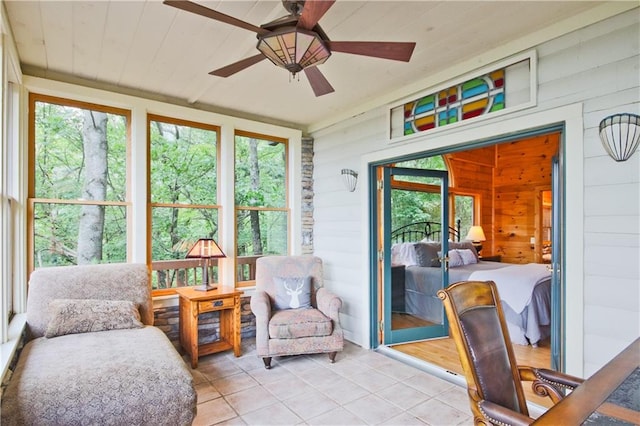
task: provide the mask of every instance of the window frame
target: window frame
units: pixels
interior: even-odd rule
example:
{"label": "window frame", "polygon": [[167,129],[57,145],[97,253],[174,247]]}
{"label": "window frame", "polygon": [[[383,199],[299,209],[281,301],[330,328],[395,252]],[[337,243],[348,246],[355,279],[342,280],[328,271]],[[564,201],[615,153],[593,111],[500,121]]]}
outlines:
{"label": "window frame", "polygon": [[[455,227],[456,220],[455,203],[455,196],[467,196],[473,198],[473,210],[472,225],[479,223],[481,208],[481,197],[479,193],[475,192],[458,190],[454,187],[448,187],[449,197],[449,219],[448,217],[449,226]],[[434,185],[422,183],[405,181],[399,180],[392,176],[391,183],[393,189],[399,189],[422,192],[440,194],[440,187]],[[461,240],[466,236],[465,235],[460,235]]]}
{"label": "window frame", "polygon": [[[47,95],[30,91],[28,99],[28,146],[27,161],[28,167],[27,190],[27,233],[26,237],[27,255],[27,272],[29,276],[35,267],[34,251],[35,247],[34,234],[34,209],[36,204],[41,203],[71,205],[91,205],[121,207],[125,207],[127,219],[125,226],[127,230],[127,245],[126,262],[130,261],[132,256],[131,219],[132,210],[131,193],[132,180],[131,167],[131,131],[132,115],[131,110],[72,99]],[[35,197],[36,144],[35,117],[35,102],[42,102],[65,106],[92,110],[124,116],[126,120],[125,133],[126,137],[125,182],[125,201],[103,201],[41,198]]]}
{"label": "window frame", "polygon": [[[289,192],[290,172],[290,163],[291,147],[289,139],[275,136],[235,129],[233,140],[233,159],[234,163],[233,168],[234,195],[233,199],[234,211],[234,229],[233,233],[234,237],[234,282],[236,288],[245,288],[255,286],[255,260],[264,255],[246,256],[242,256],[245,258],[255,258],[252,264],[250,262],[249,271],[250,279],[246,280],[240,280],[238,266],[247,262],[241,262],[237,252],[238,232],[238,226],[237,219],[239,211],[268,211],[283,212],[286,214],[287,226],[287,236],[286,234],[287,247],[286,254],[292,254],[291,240],[292,234],[291,211],[291,200]],[[285,198],[283,207],[249,206],[236,205],[235,192],[235,187],[236,139],[237,136],[252,138],[284,144],[284,192]]]}
{"label": "window frame", "polygon": [[[154,207],[184,208],[187,209],[215,209],[218,213],[218,228],[222,230],[223,218],[223,208],[220,202],[221,162],[221,126],[158,114],[146,113],[147,161],[146,166],[147,200],[146,257],[150,270],[154,273],[153,264],[153,253],[152,244],[153,235],[152,231],[153,225],[153,216],[152,212]],[[157,121],[178,126],[193,127],[204,130],[216,132],[216,183],[216,204],[207,204],[203,205],[199,204],[172,203],[152,202],[151,179],[151,152],[152,148],[151,133],[151,125],[152,121]],[[174,287],[164,289],[152,289],[152,297],[173,295],[177,294]],[[219,259],[215,258],[209,260],[210,267],[219,267]],[[220,247],[223,247],[223,233],[220,232],[216,241]],[[220,273],[217,274],[218,282],[220,279]]]}

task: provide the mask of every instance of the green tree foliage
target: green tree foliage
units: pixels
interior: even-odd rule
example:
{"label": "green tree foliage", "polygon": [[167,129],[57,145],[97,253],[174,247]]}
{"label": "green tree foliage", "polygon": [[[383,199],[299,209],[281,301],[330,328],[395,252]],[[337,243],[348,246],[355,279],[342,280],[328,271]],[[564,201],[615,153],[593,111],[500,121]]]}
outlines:
{"label": "green tree foliage", "polygon": [[[426,221],[441,222],[441,213],[440,194],[413,190],[407,190],[393,189],[391,198],[392,206],[392,230],[412,223]],[[430,170],[446,170],[442,156],[435,156],[400,162],[395,165],[397,167]],[[397,176],[394,178],[407,182],[420,183],[434,185],[440,185],[440,179],[412,176]]]}
{"label": "green tree foliage", "polygon": [[[218,133],[214,130],[184,125],[172,124],[159,121],[150,121],[151,142],[150,159],[151,168],[150,174],[152,209],[152,260],[163,260],[183,258],[194,243],[200,238],[218,238],[217,179],[217,149]],[[166,205],[157,206],[158,202]]]}
{"label": "green tree foliage", "polygon": [[441,210],[440,193],[421,192],[404,190],[393,189],[391,198],[392,206],[392,230],[412,223],[426,221],[441,222]]}
{"label": "green tree foliage", "polygon": [[237,135],[235,141],[235,192],[237,237],[237,256],[272,254],[285,254],[287,250],[287,226],[288,220],[286,190],[286,144],[283,143]]}
{"label": "green tree foliage", "polygon": [[[442,223],[440,194],[416,190],[392,189],[392,230],[415,222],[430,221]],[[450,212],[457,219],[461,219],[461,238],[464,238],[473,222],[473,196],[454,195],[454,205]],[[434,156],[396,163],[396,167],[411,168],[427,170],[447,170],[442,156]],[[432,185],[440,185],[440,179],[412,176],[396,176],[397,180],[408,182]]]}
{"label": "green tree foliage", "polygon": [[461,239],[464,239],[473,223],[474,198],[472,196],[460,195],[455,195],[455,215],[457,219],[460,219],[461,223],[460,235]]}
{"label": "green tree foliage", "polygon": [[[78,264],[77,243],[79,222],[82,211],[82,204],[65,204],[65,200],[84,200],[85,177],[89,161],[83,148],[83,110],[79,108],[43,102],[35,102],[35,159],[34,180],[35,184],[34,229],[35,261],[37,266]],[[107,114],[107,153],[108,169],[105,194],[93,200],[102,201],[126,201],[126,117],[114,114]],[[105,207],[104,229],[102,237],[102,254],[87,261],[96,263],[122,261],[126,260],[126,208],[119,206]]]}

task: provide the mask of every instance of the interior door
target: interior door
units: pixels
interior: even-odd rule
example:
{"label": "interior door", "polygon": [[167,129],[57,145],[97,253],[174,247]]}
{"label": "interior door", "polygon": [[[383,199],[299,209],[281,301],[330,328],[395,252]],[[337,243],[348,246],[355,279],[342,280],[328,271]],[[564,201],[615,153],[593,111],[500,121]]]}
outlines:
{"label": "interior door", "polygon": [[[378,270],[382,272],[382,282],[379,287],[382,291],[382,297],[377,298],[382,305],[380,311],[382,319],[382,343],[392,344],[448,336],[448,326],[443,306],[433,290],[427,294],[405,288],[405,266],[392,264],[391,247],[394,242],[391,239],[392,231],[403,225],[408,221],[422,220],[441,223],[443,231],[439,234],[443,254],[448,252],[449,227],[448,222],[449,212],[448,201],[448,175],[447,171],[400,168],[384,166],[382,173],[381,210],[379,217],[379,231],[381,253]],[[427,192],[403,188],[394,188],[393,182],[400,179],[410,182],[427,183],[431,189]],[[441,255],[442,260],[439,272],[439,288],[444,288],[448,283],[448,259]],[[436,282],[438,277],[436,269]]]}

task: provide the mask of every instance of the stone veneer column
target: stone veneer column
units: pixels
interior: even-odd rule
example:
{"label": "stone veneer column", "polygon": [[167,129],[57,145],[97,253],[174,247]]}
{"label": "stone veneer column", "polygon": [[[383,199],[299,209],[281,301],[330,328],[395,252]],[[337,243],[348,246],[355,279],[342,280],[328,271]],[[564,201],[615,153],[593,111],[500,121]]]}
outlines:
{"label": "stone veneer column", "polygon": [[302,154],[301,163],[301,182],[302,186],[301,209],[302,243],[301,254],[313,254],[314,250],[313,241],[313,224],[314,226],[313,212],[314,208],[313,203],[314,192],[313,187],[313,157],[314,153],[313,148],[314,139],[309,137],[303,137],[301,150]]}

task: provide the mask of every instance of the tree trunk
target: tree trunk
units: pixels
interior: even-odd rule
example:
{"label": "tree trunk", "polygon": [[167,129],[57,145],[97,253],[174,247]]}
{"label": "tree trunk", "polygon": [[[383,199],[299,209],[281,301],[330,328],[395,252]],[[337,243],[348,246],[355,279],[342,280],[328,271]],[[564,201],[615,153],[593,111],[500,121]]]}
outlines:
{"label": "tree trunk", "polygon": [[[84,110],[83,135],[83,143],[85,166],[84,181],[82,195],[83,199],[104,201],[106,197],[108,172],[107,157],[108,152],[107,137],[107,114],[102,112]],[[102,244],[104,228],[105,214],[104,206],[90,205],[84,205],[81,209],[79,224],[77,264],[87,264],[102,260]]]}
{"label": "tree trunk", "polygon": [[[252,138],[249,142],[250,180],[251,190],[255,192],[259,190],[260,186],[259,165],[257,147],[257,140]],[[259,211],[255,210],[249,210],[252,233],[253,244],[253,254],[258,255],[263,254],[263,249],[261,239],[260,224]]]}

